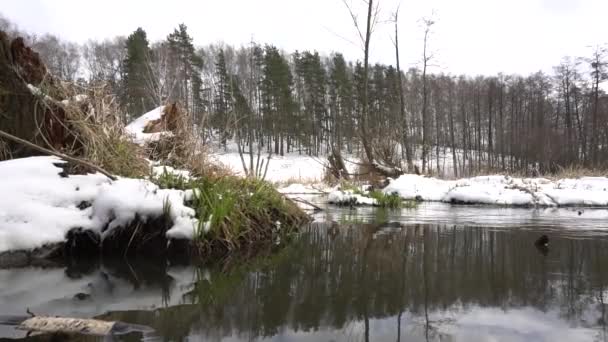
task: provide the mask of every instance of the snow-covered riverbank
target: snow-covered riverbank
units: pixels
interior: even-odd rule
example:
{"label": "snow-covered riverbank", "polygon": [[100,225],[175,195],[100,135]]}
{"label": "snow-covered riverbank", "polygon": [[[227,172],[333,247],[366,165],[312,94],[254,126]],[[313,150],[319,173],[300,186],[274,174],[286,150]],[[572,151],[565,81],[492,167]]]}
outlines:
{"label": "snow-covered riverbank", "polygon": [[110,234],[114,228],[128,224],[136,218],[144,220],[160,217],[168,211],[174,225],[166,234],[171,237],[191,237],[198,222],[194,216],[194,210],[184,205],[184,200],[192,196],[191,192],[176,190],[164,190],[147,180],[123,178],[113,181],[100,174],[61,176],[63,161],[55,157],[31,157],[0,162],[0,252],[9,250],[38,248],[46,244],[63,242],[69,229],[80,228],[102,233],[102,237]]}
{"label": "snow-covered riverbank", "polygon": [[543,178],[516,178],[501,175],[483,176],[457,180],[445,180],[415,175],[403,175],[389,184],[383,191],[387,193],[395,193],[404,199],[417,199],[423,201],[435,201],[453,203],[480,204],[518,206],[608,206],[608,178],[602,177],[585,177],[577,179],[563,179],[554,181]]}

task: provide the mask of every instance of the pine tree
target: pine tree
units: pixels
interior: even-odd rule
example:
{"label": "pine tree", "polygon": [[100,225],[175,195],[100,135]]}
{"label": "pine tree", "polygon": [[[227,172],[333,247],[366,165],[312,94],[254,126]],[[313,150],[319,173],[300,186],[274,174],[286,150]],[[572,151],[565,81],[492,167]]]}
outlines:
{"label": "pine tree", "polygon": [[214,125],[220,130],[222,144],[226,148],[227,139],[230,134],[229,119],[232,103],[232,97],[231,88],[235,85],[230,82],[227,71],[224,52],[221,48],[217,54],[216,65],[216,84],[214,104],[215,108],[215,114],[213,120]]}
{"label": "pine tree", "polygon": [[326,87],[327,77],[319,56],[317,52],[313,53],[307,51],[297,55],[295,61],[296,72],[302,83],[302,99],[305,117],[308,121],[310,138],[315,139],[307,144],[312,148],[311,153],[316,155],[319,152],[320,146],[324,138],[325,132],[329,130],[329,125],[327,114],[326,101]]}
{"label": "pine tree", "polygon": [[167,37],[171,51],[176,62],[176,74],[180,84],[179,99],[184,105],[187,111],[192,113],[195,122],[199,122],[202,116],[204,110],[205,104],[202,98],[202,89],[201,70],[203,65],[203,61],[201,57],[197,55],[193,44],[193,39],[188,35],[186,24],[180,24],[178,28]]}
{"label": "pine tree", "polygon": [[353,152],[351,142],[355,135],[354,133],[355,129],[352,121],[353,117],[353,96],[352,73],[345,60],[342,54],[336,54],[332,59],[332,63],[330,71],[330,105],[332,116],[332,133],[334,141],[334,148],[341,150],[343,139],[347,142],[349,152]]}
{"label": "pine tree", "polygon": [[146,36],[146,32],[141,28],[139,28],[127,38],[126,45],[126,56],[123,62],[124,68],[124,95],[123,103],[126,107],[129,114],[136,117],[150,110],[154,105],[148,95],[146,88],[147,67],[150,60],[150,52],[149,43]]}
{"label": "pine tree", "polygon": [[274,152],[283,156],[284,150],[285,128],[290,125],[295,107],[295,103],[292,95],[293,77],[288,63],[275,46],[267,45],[264,52],[264,56],[263,75],[261,89],[262,108],[264,117],[265,125],[272,133],[274,141]]}

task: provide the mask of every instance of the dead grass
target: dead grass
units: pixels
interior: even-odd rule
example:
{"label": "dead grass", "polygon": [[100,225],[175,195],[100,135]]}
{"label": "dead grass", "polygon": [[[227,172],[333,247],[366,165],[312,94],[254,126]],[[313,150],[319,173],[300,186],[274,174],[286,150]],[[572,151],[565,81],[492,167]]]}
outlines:
{"label": "dead grass", "polygon": [[[215,178],[235,175],[233,171],[226,167],[210,160],[207,148],[203,143],[198,134],[192,128],[191,121],[188,113],[184,112],[175,104],[168,104],[163,111],[163,118],[166,114],[171,120],[166,127],[159,127],[163,131],[169,131],[170,133],[162,135],[157,141],[148,142],[145,147],[145,152],[148,158],[178,169],[182,169],[190,171],[194,176]],[[157,121],[155,126],[163,126],[162,119]]]}
{"label": "dead grass", "polygon": [[327,182],[329,185],[329,182],[325,181],[326,178],[321,179],[315,178],[309,178],[294,177],[283,180],[282,180],[278,182],[274,182],[275,185],[280,186],[288,186],[294,184],[311,185],[309,186],[321,184]]}
{"label": "dead grass", "polygon": [[[61,86],[45,87],[44,81],[39,87],[44,96],[39,96],[39,100],[50,116],[66,130],[58,148],[56,138],[52,144],[46,137],[46,132],[53,128],[44,127],[45,122],[37,122],[39,135],[49,148],[67,155],[87,161],[102,168],[112,174],[129,177],[142,177],[148,174],[149,168],[142,149],[125,136],[124,127],[119,118],[122,116],[117,102],[114,96],[106,91],[106,87],[102,84],[96,87],[85,88],[63,82]],[[72,171],[77,173],[90,172],[90,170],[84,170],[82,166],[74,165]],[[66,99],[61,101],[56,99]]]}
{"label": "dead grass", "polygon": [[549,178],[547,179],[556,180],[568,178],[594,177],[608,177],[608,170],[594,169],[587,168],[582,166],[568,166],[570,167],[561,168],[556,173],[540,175],[540,177]]}

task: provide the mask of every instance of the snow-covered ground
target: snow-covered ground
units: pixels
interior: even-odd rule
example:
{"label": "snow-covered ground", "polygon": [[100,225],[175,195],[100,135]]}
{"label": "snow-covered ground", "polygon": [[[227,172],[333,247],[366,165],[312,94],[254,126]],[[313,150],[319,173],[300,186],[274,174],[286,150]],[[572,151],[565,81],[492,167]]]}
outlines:
{"label": "snow-covered ground", "polygon": [[542,178],[515,178],[501,175],[476,177],[451,181],[409,174],[392,181],[384,190],[385,193],[396,193],[405,199],[416,199],[428,201],[523,206],[608,206],[608,178],[600,177],[586,177],[578,179],[565,179],[554,181]]}
{"label": "snow-covered ground", "polygon": [[[325,159],[295,154],[292,154],[284,156],[272,155],[265,180],[276,183],[287,183],[291,182],[304,183],[318,183],[322,181],[325,175]],[[244,175],[242,163],[240,156],[237,152],[229,152],[225,153],[212,153],[211,158],[220,163],[228,167],[238,175]],[[245,161],[248,166],[249,163],[249,154],[244,154]],[[265,164],[268,155],[262,155]],[[254,165],[256,161],[257,155],[254,155]]]}
{"label": "snow-covered ground", "polygon": [[161,216],[168,203],[174,226],[166,233],[170,237],[188,238],[192,236],[198,222],[194,216],[194,210],[184,205],[184,200],[193,195],[190,191],[162,190],[147,180],[122,178],[112,181],[100,174],[60,176],[61,168],[57,166],[64,162],[56,157],[31,157],[0,162],[0,231],[0,252],[18,249],[33,249],[44,245],[63,241],[68,230],[75,228],[91,229],[99,232],[107,226],[107,230],[103,233],[102,237],[112,233],[112,229],[129,224],[137,216],[143,219],[154,218]]}
{"label": "snow-covered ground", "polygon": [[[326,157],[319,157],[309,156],[296,152],[292,152],[283,156],[272,154],[267,174],[265,180],[279,184],[297,183],[302,184],[317,184],[321,183],[325,177],[328,162]],[[244,175],[242,161],[235,143],[230,141],[225,150],[221,147],[216,147],[212,148],[211,157],[214,160],[228,167],[238,175]],[[345,156],[345,163],[348,171],[354,173],[357,167],[355,163],[359,160],[351,156]],[[246,165],[249,166],[249,153],[243,153]],[[268,155],[267,153],[262,152],[261,157],[266,165]],[[256,162],[258,153],[254,152],[254,165]]]}
{"label": "snow-covered ground", "polygon": [[[271,182],[280,184],[295,183],[321,183],[326,174],[327,159],[324,157],[315,157],[295,152],[282,156],[273,154],[270,158],[267,174],[265,179]],[[144,127],[151,121],[159,119],[165,106],[161,106],[139,117],[126,126],[126,131],[131,137],[135,143],[142,144],[152,141],[157,141],[163,134],[171,134],[171,132],[149,133],[143,133]],[[222,164],[232,170],[236,175],[244,175],[242,160],[238,152],[238,147],[234,141],[229,141],[226,149],[215,143],[210,144],[211,150],[210,156],[212,160]],[[263,150],[260,161],[264,161],[264,166],[263,171],[267,162],[268,154]],[[346,161],[349,171],[354,172],[357,166]],[[249,153],[243,153],[246,165],[249,167]],[[254,151],[254,165],[257,161],[257,153]]]}

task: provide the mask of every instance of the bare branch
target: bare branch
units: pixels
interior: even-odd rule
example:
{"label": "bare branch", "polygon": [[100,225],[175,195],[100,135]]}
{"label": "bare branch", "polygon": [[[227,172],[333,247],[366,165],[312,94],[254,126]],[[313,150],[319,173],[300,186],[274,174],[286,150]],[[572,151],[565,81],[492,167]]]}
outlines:
{"label": "bare branch", "polygon": [[348,0],[342,0],[348,11],[361,41],[361,45],[364,46],[365,44],[365,38],[360,28],[357,17],[353,11],[352,6],[346,1]]}
{"label": "bare branch", "polygon": [[324,30],[325,29],[332,34],[341,39],[355,46],[360,48],[360,44],[358,44],[351,40],[335,32],[328,28],[329,27],[324,26]]}
{"label": "bare branch", "polygon": [[40,152],[55,156],[70,162],[76,163],[82,165],[99,172],[107,177],[112,180],[118,179],[113,175],[106,171],[100,167],[93,164],[87,161],[66,155],[65,154],[50,150],[10,134],[1,130],[0,131],[0,137],[11,140],[20,144],[24,145]]}

